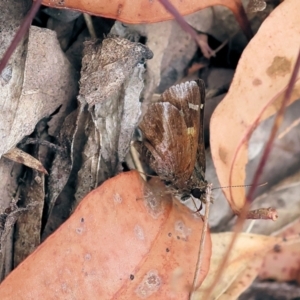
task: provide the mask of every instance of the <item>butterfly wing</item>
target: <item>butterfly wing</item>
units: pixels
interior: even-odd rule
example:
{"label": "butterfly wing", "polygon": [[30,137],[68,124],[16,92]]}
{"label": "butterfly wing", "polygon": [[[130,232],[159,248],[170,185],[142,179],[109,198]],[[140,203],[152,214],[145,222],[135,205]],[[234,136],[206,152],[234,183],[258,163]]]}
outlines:
{"label": "butterfly wing", "polygon": [[[181,173],[180,168],[184,165],[191,165],[191,158],[188,154],[186,145],[189,143],[189,139],[187,135],[182,133],[186,132],[186,125],[184,120],[180,114],[179,110],[171,104],[167,102],[160,102],[151,104],[140,125],[140,129],[142,130],[144,137],[144,146],[148,150],[144,153],[146,161],[155,172],[162,178],[167,180],[174,181],[177,176],[178,172]],[[181,157],[186,157],[186,159],[182,161]]]}
{"label": "butterfly wing", "polygon": [[198,143],[196,160],[195,167],[198,179],[204,180],[205,178],[206,164],[205,151],[204,130],[204,116],[205,96],[205,86],[203,81],[199,80],[198,82],[200,94],[200,109],[199,128],[199,132]]}
{"label": "butterfly wing", "polygon": [[[189,178],[190,177],[196,162],[197,156],[198,143],[200,128],[200,124],[203,123],[203,117],[200,116],[203,111],[201,106],[202,102],[202,94],[205,90],[204,84],[202,80],[198,80],[196,81],[186,82],[179,85],[172,86],[172,87],[162,94],[162,101],[168,102],[174,105],[180,112],[184,119],[187,128],[186,130],[189,140],[188,144],[186,146],[191,157],[191,165],[186,169],[182,169],[185,167],[183,165],[179,166],[180,170],[185,173],[189,174]],[[179,163],[186,159],[182,156],[179,160]]]}
{"label": "butterfly wing", "polygon": [[147,163],[150,165],[161,178],[171,181],[177,188],[181,189],[185,188],[186,184],[193,172],[197,156],[198,143],[200,124],[201,98],[200,82],[191,81],[171,87],[167,91],[163,93],[159,102],[151,104],[140,125],[140,128],[144,135],[144,143],[142,147],[142,151]]}

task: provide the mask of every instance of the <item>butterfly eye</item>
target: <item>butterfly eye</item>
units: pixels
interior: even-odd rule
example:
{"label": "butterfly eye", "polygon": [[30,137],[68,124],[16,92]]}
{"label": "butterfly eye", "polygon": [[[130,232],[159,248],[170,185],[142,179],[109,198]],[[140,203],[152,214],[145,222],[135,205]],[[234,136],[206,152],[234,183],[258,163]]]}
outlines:
{"label": "butterfly eye", "polygon": [[201,195],[203,194],[199,188],[196,188],[191,191],[192,196],[198,199],[200,199]]}

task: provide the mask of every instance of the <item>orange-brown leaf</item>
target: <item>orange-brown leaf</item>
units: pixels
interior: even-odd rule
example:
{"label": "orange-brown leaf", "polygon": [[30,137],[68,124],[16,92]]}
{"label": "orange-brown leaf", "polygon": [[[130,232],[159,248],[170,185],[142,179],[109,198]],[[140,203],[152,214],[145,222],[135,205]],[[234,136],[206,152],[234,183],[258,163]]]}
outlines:
{"label": "orange-brown leaf", "polygon": [[[145,201],[144,196],[144,183],[137,172],[132,171],[117,176],[107,181],[101,186],[87,195],[82,201],[71,217],[31,255],[10,274],[0,286],[0,299],[135,299],[139,298],[160,299],[187,299],[193,277],[203,222],[201,218],[176,201],[172,201],[170,195],[159,198],[147,188]],[[201,282],[205,277],[208,271],[211,251],[211,242],[209,234],[206,239],[205,254],[203,260]]]}
{"label": "orange-brown leaf", "polygon": [[296,281],[300,284],[300,240],[299,236],[300,232],[300,219],[297,219],[275,235],[283,238],[283,241],[272,249],[267,255],[264,260],[263,265],[259,273],[259,277],[262,279],[271,279],[279,281]]}
{"label": "orange-brown leaf", "polygon": [[[289,81],[299,50],[300,19],[298,15],[300,4],[299,0],[286,0],[272,12],[262,25],[256,36],[252,39],[241,57],[232,83],[229,92],[215,111],[212,117],[210,126],[211,134],[210,144],[214,163],[221,186],[236,185],[243,185],[245,178],[245,167],[248,161],[248,155],[246,134],[264,109],[261,119],[262,121],[276,112],[283,98],[283,93]],[[226,196],[234,212],[239,213],[245,202],[245,189],[223,189]],[[300,97],[300,84],[298,80],[293,92],[290,104]],[[237,147],[242,144],[243,139],[245,139],[233,165],[231,183],[229,183],[230,171]],[[267,107],[267,104],[273,99],[277,100]]]}
{"label": "orange-brown leaf", "polygon": [[[174,18],[162,5],[158,0],[153,1],[127,0],[122,0],[104,1],[100,0],[96,1],[82,0],[67,0],[63,1],[59,0],[50,0],[52,1],[43,0],[42,4],[47,6],[59,8],[68,8],[77,10],[94,15],[116,19],[129,24],[148,23],[154,23],[172,19]],[[171,0],[171,2],[182,15],[187,15],[208,7],[218,5],[222,5],[227,7],[232,11],[241,27],[248,37],[251,35],[251,30],[248,26],[245,12],[242,5],[241,0],[191,0],[187,1],[175,0]]]}
{"label": "orange-brown leaf", "polygon": [[239,234],[230,254],[226,266],[223,271],[220,279],[214,289],[210,298],[207,298],[207,294],[206,292],[214,281],[218,273],[219,268],[223,261],[228,247],[234,235],[234,232],[223,232],[225,233],[212,234],[211,236],[213,245],[212,250],[211,264],[208,276],[205,279],[200,289],[196,294],[194,299],[196,300],[209,299],[222,299],[227,300],[236,299],[252,282],[255,278],[259,270],[266,252],[270,250],[280,238],[244,233]]}

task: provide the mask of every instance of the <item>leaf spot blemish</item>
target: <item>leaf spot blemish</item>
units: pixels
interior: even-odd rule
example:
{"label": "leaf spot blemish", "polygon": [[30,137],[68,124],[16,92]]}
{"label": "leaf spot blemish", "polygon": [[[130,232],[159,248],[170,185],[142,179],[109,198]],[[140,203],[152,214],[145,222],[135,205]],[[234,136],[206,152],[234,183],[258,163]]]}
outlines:
{"label": "leaf spot blemish", "polygon": [[227,153],[225,149],[221,146],[219,148],[219,156],[222,162],[226,165],[227,165]]}
{"label": "leaf spot blemish", "polygon": [[118,16],[122,13],[123,5],[121,4],[118,5],[117,14]]}
{"label": "leaf spot blemish", "polygon": [[68,290],[67,284],[66,283],[62,283],[61,286],[62,291],[65,292]]}
{"label": "leaf spot blemish", "polygon": [[278,253],[282,251],[282,248],[279,244],[275,244],[277,245],[274,245],[273,250],[274,252]]}
{"label": "leaf spot blemish", "polygon": [[135,225],[134,230],[134,232],[136,236],[139,240],[144,240],[145,238],[144,231],[142,227],[138,225]]}
{"label": "leaf spot blemish", "polygon": [[258,78],[254,78],[256,79],[253,79],[252,83],[254,86],[258,86],[262,84],[262,81]]}
{"label": "leaf spot blemish", "polygon": [[78,234],[82,234],[83,232],[83,228],[76,228],[76,233]]}
{"label": "leaf spot blemish", "polygon": [[[176,221],[174,226],[175,232],[177,232],[179,235],[183,240],[187,240],[188,237],[191,233],[191,229],[186,226],[182,220],[177,220],[179,221]],[[178,236],[177,237],[178,239]]]}
{"label": "leaf spot blemish", "polygon": [[85,253],[84,259],[88,261],[91,260],[91,254],[87,253],[86,255]]}
{"label": "leaf spot blemish", "polygon": [[121,203],[122,202],[122,198],[117,192],[114,196],[114,202],[117,203]]}
{"label": "leaf spot blemish", "polygon": [[287,57],[279,56],[275,56],[273,60],[271,65],[267,68],[266,72],[268,76],[272,78],[280,76],[282,77],[290,73],[291,71],[292,66],[291,61],[286,58]]}
{"label": "leaf spot blemish", "polygon": [[157,270],[150,270],[144,277],[142,280],[142,281],[138,286],[135,292],[136,292],[137,296],[144,299],[150,296],[156,292],[158,291],[162,284],[162,281],[159,275]]}

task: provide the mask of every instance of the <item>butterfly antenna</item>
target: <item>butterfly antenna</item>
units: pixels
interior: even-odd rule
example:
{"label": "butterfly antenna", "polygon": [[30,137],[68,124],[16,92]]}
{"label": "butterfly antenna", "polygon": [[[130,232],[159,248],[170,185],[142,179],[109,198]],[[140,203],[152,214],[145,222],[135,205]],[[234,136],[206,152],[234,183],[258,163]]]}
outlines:
{"label": "butterfly antenna", "polygon": [[[212,189],[212,190],[219,189],[230,188],[245,187],[253,186],[252,184],[248,184],[246,185],[239,185],[229,186],[217,187]],[[264,186],[268,184],[268,182],[266,182],[261,184],[255,185],[258,187]]]}

